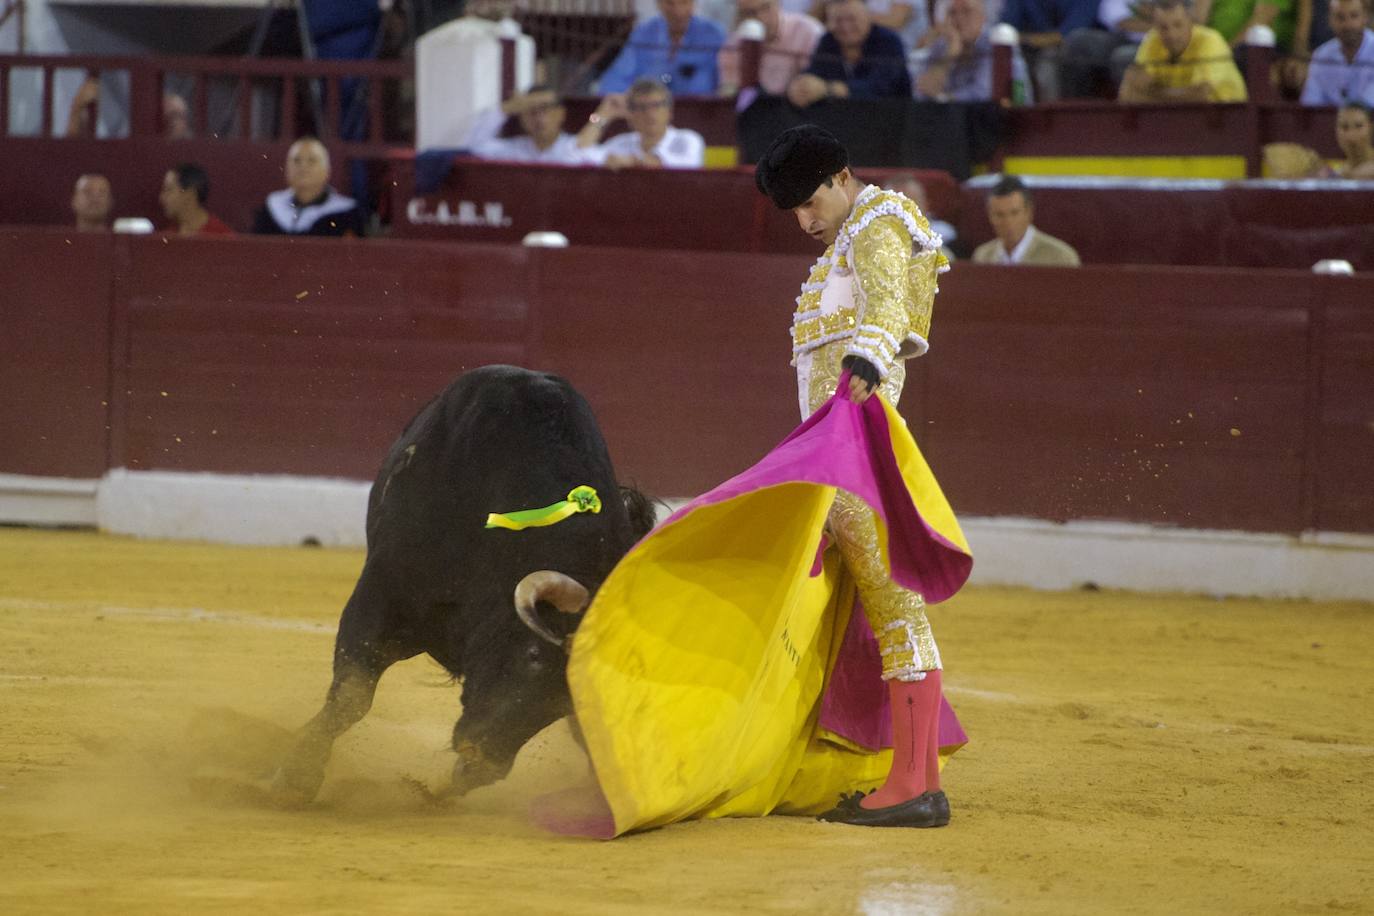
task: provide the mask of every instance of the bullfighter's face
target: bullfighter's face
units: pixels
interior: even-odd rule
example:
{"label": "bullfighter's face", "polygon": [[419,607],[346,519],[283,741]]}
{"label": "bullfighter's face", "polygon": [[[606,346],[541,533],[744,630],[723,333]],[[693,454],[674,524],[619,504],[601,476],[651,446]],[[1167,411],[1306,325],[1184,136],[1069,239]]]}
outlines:
{"label": "bullfighter's face", "polygon": [[822,183],[807,201],[793,210],[801,229],[813,238],[828,246],[833,243],[840,228],[852,210],[857,182],[847,167],[840,172],[830,177],[827,183]]}

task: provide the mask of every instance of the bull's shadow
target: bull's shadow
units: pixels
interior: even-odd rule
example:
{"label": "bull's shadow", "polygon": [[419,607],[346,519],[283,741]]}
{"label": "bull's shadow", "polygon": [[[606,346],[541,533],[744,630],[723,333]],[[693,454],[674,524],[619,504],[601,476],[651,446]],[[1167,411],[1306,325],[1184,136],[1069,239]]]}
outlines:
{"label": "bull's shadow", "polygon": [[[301,729],[273,777],[271,795],[278,805],[308,804],[320,788],[334,741],[369,712],[381,674],[397,662],[426,652],[462,683],[461,712],[451,739],[457,758],[446,795],[459,795],[504,778],[521,747],[541,729],[572,712],[566,674],[568,640],[590,600],[617,562],[654,525],[654,506],[638,491],[620,486],[592,410],[584,398],[561,377],[510,366],[485,366],[460,376],[415,416],[392,446],[371,488],[366,524],[367,554],[362,573],[341,615],[334,652],[333,678],[323,708]],[[549,506],[588,486],[599,496],[599,510],[576,512],[553,524],[516,530],[486,527],[488,515]]]}

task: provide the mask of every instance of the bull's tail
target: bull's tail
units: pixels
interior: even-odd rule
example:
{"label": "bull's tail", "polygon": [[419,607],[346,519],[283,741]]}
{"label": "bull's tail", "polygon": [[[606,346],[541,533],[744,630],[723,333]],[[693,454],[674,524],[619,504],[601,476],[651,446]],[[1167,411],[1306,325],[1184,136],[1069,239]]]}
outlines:
{"label": "bull's tail", "polygon": [[620,485],[620,492],[629,517],[635,541],[642,538],[656,525],[659,507],[668,508],[662,501],[652,499],[634,487]]}

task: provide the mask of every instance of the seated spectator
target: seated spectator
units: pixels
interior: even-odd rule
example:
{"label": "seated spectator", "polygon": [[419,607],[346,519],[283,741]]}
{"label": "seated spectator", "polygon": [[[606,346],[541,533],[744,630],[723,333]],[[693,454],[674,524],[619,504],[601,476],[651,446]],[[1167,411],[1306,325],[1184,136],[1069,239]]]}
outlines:
{"label": "seated spectator", "polygon": [[[758,20],[766,29],[759,68],[759,85],[764,92],[775,95],[784,94],[792,78],[808,64],[824,31],[824,27],[809,15],[784,11],[779,8],[779,0],[739,0],[738,17],[740,22],[750,19]],[[717,56],[721,94],[734,95],[740,88],[740,57],[738,36],[732,36]]]}
{"label": "seated spectator", "polygon": [[1096,22],[1098,0],[1057,0],[1047,3],[1042,0],[1006,0],[1001,21],[1014,27],[1019,31],[1021,48],[1027,55],[1029,69],[1034,74],[1038,98],[1043,102],[1054,101],[1060,97],[1060,47],[1068,35],[1074,31],[1092,26]]}
{"label": "seated spectator", "polygon": [[787,90],[788,99],[797,107],[805,107],[826,98],[858,98],[911,97],[911,85],[906,63],[906,52],[899,35],[885,27],[874,25],[863,0],[829,0],[825,5],[827,32],[821,39],[806,71],[793,79]]}
{"label": "seated spectator", "polygon": [[1194,22],[1190,0],[1154,0],[1153,26],[1140,47],[1134,63],[1125,75],[1118,97],[1122,103],[1213,102],[1239,102],[1248,99],[1245,84],[1236,66],[1230,47],[1217,31]]}
{"label": "seated spectator", "polygon": [[[576,137],[563,131],[567,111],[562,100],[550,85],[536,85],[526,92],[512,97],[500,106],[480,113],[470,131],[465,145],[474,156],[487,159],[571,165],[588,163],[587,156],[578,145]],[[508,137],[498,136],[507,119],[511,114],[517,117],[524,132],[522,136]]]}
{"label": "seated spectator", "polygon": [[657,0],[661,15],[644,21],[633,29],[624,48],[600,79],[600,88],[603,93],[624,93],[638,78],[649,77],[658,80],[676,94],[712,95],[717,93],[718,81],[716,57],[725,40],[724,30],[718,25],[694,14],[695,0]]}
{"label": "seated spectator", "polygon": [[159,201],[166,216],[174,226],[178,235],[230,235],[235,234],[230,227],[205,209],[209,188],[208,175],[201,166],[184,162],[165,173],[159,197]]}
{"label": "seated spectator", "polygon": [[[697,132],[671,126],[673,96],[663,84],[651,77],[636,81],[625,96],[613,94],[605,98],[578,136],[578,143],[591,160],[612,169],[632,167],[701,168],[704,163],[705,142]],[[615,136],[603,143],[599,142],[605,127],[624,117],[632,130]]]}
{"label": "seated spectator", "polygon": [[933,217],[930,208],[927,193],[923,184],[913,173],[892,173],[884,185],[885,189],[899,192],[913,201],[921,212],[927,218],[930,228],[940,236],[942,243],[940,250],[951,263],[956,259],[948,245],[957,239],[957,229],[946,221]]}
{"label": "seated spectator", "polygon": [[902,39],[905,50],[909,52],[919,47],[930,27],[929,5],[925,0],[866,0],[866,4],[872,15],[873,23],[896,32]]}
{"label": "seated spectator", "polygon": [[977,247],[972,256],[973,263],[1010,265],[1080,267],[1080,257],[1070,245],[1037,229],[1033,224],[1033,204],[1030,192],[1018,178],[1006,175],[993,187],[987,199],[987,214],[997,237]]}
{"label": "seated spectator", "polygon": [[1301,98],[1301,104],[1315,106],[1334,106],[1356,101],[1374,106],[1374,31],[1370,30],[1364,0],[1330,0],[1328,14],[1329,25],[1335,37],[1318,47],[1312,56]]}
{"label": "seated spectator", "polygon": [[1338,144],[1347,159],[1334,169],[1334,176],[1347,179],[1374,180],[1374,115],[1368,105],[1352,101],[1344,104],[1338,112],[1336,132]]}
{"label": "seated spectator", "polygon": [[257,234],[279,234],[325,236],[362,236],[364,232],[362,212],[355,200],[339,193],[329,186],[330,170],[329,152],[316,138],[304,138],[295,142],[288,151],[285,170],[289,188],[269,193],[264,205],[256,212],[252,231]]}
{"label": "seated spectator", "polygon": [[113,200],[110,182],[104,175],[90,173],[79,176],[74,186],[71,207],[76,220],[75,225],[78,231],[104,231],[110,228],[110,218]]}
{"label": "seated spectator", "polygon": [[1067,36],[1062,54],[1060,75],[1062,96],[1070,98],[1087,98],[1100,96],[1103,83],[1110,85],[1113,94],[1121,83],[1152,23],[1141,10],[1149,11],[1148,3],[1133,3],[1129,0],[1100,0],[1096,17],[1101,27],[1078,28]]}
{"label": "seated spectator", "polygon": [[1263,176],[1276,179],[1335,178],[1354,180],[1374,180],[1374,118],[1369,107],[1359,102],[1347,102],[1337,111],[1336,130],[1337,144],[1346,158],[1343,162],[1328,165],[1316,150],[1293,142],[1272,142],[1264,145],[1262,150]]}
{"label": "seated spectator", "polygon": [[169,92],[165,92],[162,99],[162,116],[161,129],[163,137],[167,139],[190,139],[193,135],[190,123],[190,115],[188,103],[182,96]]}
{"label": "seated spectator", "polygon": [[[916,97],[928,100],[970,102],[993,100],[993,52],[983,0],[951,0],[946,17],[932,30],[936,36],[929,46],[929,53],[916,80]],[[1020,81],[1024,88],[1023,101],[1028,104],[1034,100],[1027,67],[1019,49],[1013,49],[1012,81]]]}

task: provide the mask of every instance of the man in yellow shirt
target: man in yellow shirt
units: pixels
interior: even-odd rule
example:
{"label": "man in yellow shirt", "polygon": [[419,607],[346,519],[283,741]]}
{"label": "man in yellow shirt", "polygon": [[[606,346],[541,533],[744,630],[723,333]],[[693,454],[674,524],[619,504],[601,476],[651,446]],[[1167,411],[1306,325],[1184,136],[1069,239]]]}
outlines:
{"label": "man in yellow shirt", "polygon": [[1124,77],[1118,97],[1122,103],[1214,102],[1241,102],[1247,99],[1246,87],[1232,56],[1232,50],[1220,33],[1194,21],[1191,0],[1155,0],[1153,16],[1153,26],[1140,46],[1134,63]]}

